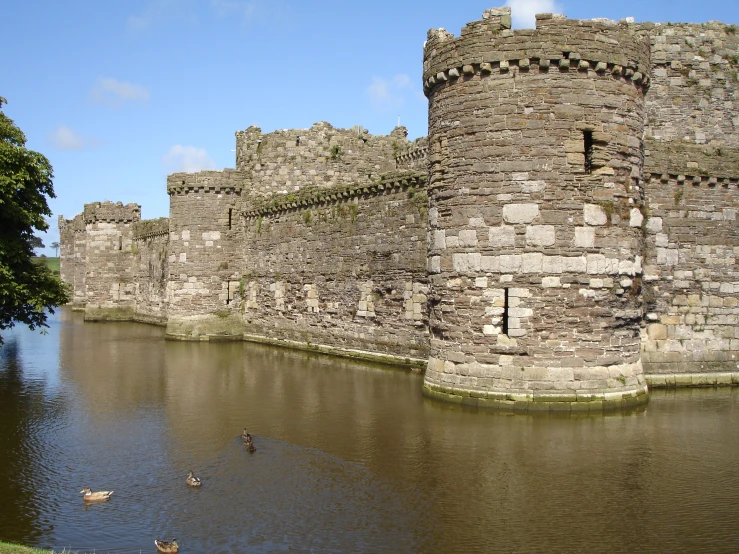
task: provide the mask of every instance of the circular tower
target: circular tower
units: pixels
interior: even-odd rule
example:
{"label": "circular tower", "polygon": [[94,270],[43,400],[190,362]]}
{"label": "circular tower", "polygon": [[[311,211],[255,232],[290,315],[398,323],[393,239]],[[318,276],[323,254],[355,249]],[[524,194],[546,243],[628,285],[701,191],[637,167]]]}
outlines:
{"label": "circular tower", "polygon": [[641,404],[649,398],[640,360],[640,332],[642,317],[641,282],[644,220],[641,182],[644,96],[649,83],[650,38],[627,23],[570,20],[554,14],[538,14],[536,30],[510,30],[510,8],[486,10],[482,20],[467,24],[458,39],[442,29],[430,30],[424,50],[424,89],[429,101],[429,248],[431,352],[423,388],[427,395],[456,402],[518,410],[598,410]]}

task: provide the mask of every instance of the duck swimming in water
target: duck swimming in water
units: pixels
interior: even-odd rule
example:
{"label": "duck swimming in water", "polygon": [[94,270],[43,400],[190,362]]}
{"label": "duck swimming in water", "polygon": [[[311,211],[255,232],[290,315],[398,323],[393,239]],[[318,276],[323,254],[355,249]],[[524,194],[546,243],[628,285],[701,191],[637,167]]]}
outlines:
{"label": "duck swimming in water", "polygon": [[91,489],[86,487],[79,493],[83,494],[83,499],[87,502],[98,502],[107,501],[113,493],[115,491],[102,491],[92,492]]}
{"label": "duck swimming in water", "polygon": [[246,446],[249,453],[251,453],[255,452],[256,448],[254,447],[253,440],[252,436],[248,433],[246,429],[245,428],[242,434],[242,438]]}
{"label": "duck swimming in water", "polygon": [[171,541],[161,541],[155,539],[154,541],[157,551],[166,554],[175,554],[179,552],[179,547],[175,538]]}
{"label": "duck swimming in water", "polygon": [[189,470],[187,477],[186,482],[188,486],[195,487],[200,487],[202,483],[200,478],[194,476],[193,472]]}

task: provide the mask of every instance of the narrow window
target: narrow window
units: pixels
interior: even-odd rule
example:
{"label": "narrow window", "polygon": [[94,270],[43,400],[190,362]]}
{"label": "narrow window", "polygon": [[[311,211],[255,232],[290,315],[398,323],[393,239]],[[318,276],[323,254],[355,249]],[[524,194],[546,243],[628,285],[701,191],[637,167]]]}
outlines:
{"label": "narrow window", "polygon": [[118,250],[121,251],[122,249],[122,237],[120,234],[118,237]]}
{"label": "narrow window", "polygon": [[227,294],[226,305],[230,304],[231,299],[230,294],[230,281],[227,281]]}
{"label": "narrow window", "polygon": [[228,229],[231,230],[232,228],[232,213],[233,209],[229,207],[228,212]]}
{"label": "narrow window", "polygon": [[589,174],[592,172],[593,152],[593,132],[590,130],[583,131],[584,149],[585,159],[584,164],[584,168],[585,172]]}
{"label": "narrow window", "polygon": [[504,311],[503,313],[502,332],[504,335],[508,335],[509,329],[508,323],[509,313],[509,289],[505,287],[504,292],[504,305],[503,307]]}

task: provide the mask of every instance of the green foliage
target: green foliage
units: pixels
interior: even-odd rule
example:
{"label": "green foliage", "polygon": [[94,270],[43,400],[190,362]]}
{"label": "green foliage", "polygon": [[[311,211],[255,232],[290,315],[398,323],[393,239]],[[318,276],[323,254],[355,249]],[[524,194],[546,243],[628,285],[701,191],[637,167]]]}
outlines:
{"label": "green foliage", "polygon": [[259,215],[257,221],[257,235],[261,235],[262,225],[262,221],[263,219],[261,215]]}
{"label": "green foliage", "polygon": [[312,218],[311,212],[310,210],[306,210],[303,215],[303,220],[306,225],[310,225]]}
{"label": "green foliage", "polygon": [[676,191],[674,195],[674,202],[676,205],[680,203],[684,195],[684,190],[681,188]]}
{"label": "green foliage", "polygon": [[41,154],[25,148],[26,139],[24,134],[1,110],[6,100],[0,96],[0,331],[22,322],[32,329],[46,326],[46,311],[69,301],[69,289],[54,276],[47,266],[33,262],[35,231],[44,231],[49,227],[43,216],[52,216],[46,197],[55,198],[52,181],[53,171],[48,159]]}
{"label": "green foliage", "polygon": [[354,223],[356,220],[358,212],[358,205],[353,203],[348,206],[348,209],[350,217],[352,223]]}
{"label": "green foliage", "polygon": [[330,152],[330,158],[332,159],[336,159],[343,155],[343,151],[340,145],[336,144],[331,147]]}

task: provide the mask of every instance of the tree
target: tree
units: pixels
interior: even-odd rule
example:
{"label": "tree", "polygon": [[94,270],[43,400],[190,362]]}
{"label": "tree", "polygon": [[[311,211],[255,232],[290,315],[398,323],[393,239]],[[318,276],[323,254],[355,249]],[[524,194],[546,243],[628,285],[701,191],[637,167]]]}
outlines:
{"label": "tree", "polygon": [[60,247],[60,243],[57,241],[55,241],[50,244],[51,248],[55,250],[55,257],[58,257],[58,252]]}
{"label": "tree", "polygon": [[45,246],[41,238],[38,237],[34,235],[30,239],[30,243],[33,250],[39,249],[43,249]]}
{"label": "tree", "polygon": [[17,323],[25,323],[29,328],[46,327],[47,309],[53,313],[53,307],[69,302],[68,287],[55,277],[45,264],[36,264],[32,261],[34,245],[35,231],[44,231],[49,227],[43,216],[51,216],[46,197],[54,198],[52,167],[46,157],[25,147],[26,139],[24,134],[2,111],[2,104],[8,102],[0,96],[0,331],[12,327]]}

